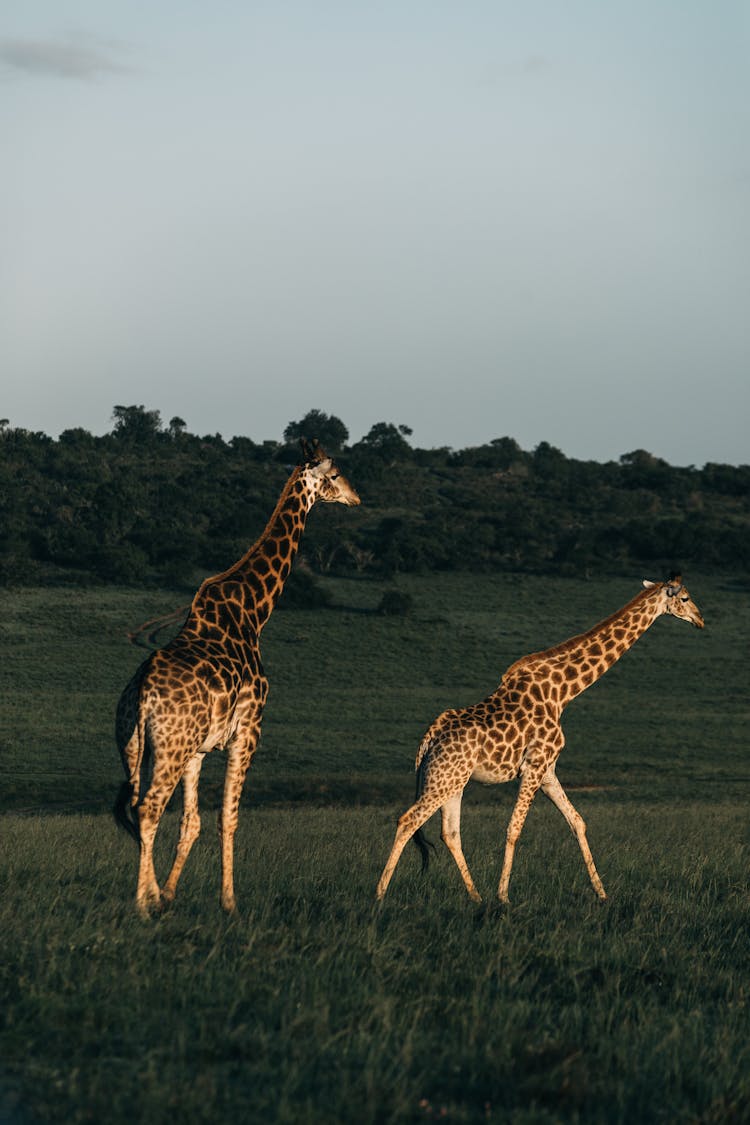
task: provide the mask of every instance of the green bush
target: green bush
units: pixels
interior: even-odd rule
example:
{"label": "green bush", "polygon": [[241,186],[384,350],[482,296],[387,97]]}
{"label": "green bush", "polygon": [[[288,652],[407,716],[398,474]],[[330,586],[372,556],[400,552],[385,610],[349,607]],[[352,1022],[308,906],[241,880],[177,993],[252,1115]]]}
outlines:
{"label": "green bush", "polygon": [[278,604],[280,609],[314,609],[324,607],[330,604],[331,598],[327,590],[322,588],[309,570],[298,567],[293,569],[285,584],[282,595]]}
{"label": "green bush", "polygon": [[409,615],[413,608],[413,599],[409,594],[397,589],[392,589],[384,592],[382,597],[378,606],[378,612],[385,615],[405,617]]}

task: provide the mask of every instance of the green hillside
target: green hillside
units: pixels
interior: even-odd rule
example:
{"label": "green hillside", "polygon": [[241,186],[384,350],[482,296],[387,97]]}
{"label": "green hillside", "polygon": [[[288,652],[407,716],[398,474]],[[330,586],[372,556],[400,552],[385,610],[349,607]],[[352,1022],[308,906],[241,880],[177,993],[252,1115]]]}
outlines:
{"label": "green hillside", "polygon": [[[549,646],[593,625],[629,600],[640,588],[641,573],[591,580],[508,574],[400,576],[397,587],[370,579],[320,578],[330,606],[314,610],[284,609],[284,597],[263,634],[263,659],[271,685],[261,744],[246,784],[246,802],[410,800],[413,787],[413,761],[420,735],[440,710],[477,701],[496,686],[505,667],[520,655]],[[746,581],[694,573],[685,578],[708,623],[702,633],[670,618],[661,618],[619,663],[568,708],[564,722],[568,742],[558,769],[564,784],[594,787],[587,800],[603,800],[608,792],[639,799],[671,795],[709,799],[747,784],[750,774],[746,746],[746,641],[750,620]],[[113,738],[113,712],[121,689],[146,652],[129,644],[126,634],[147,619],[180,605],[186,599],[182,589],[84,588],[57,586],[4,591],[0,630],[2,648],[0,730],[3,808],[93,810],[109,807],[122,776]],[[204,804],[216,804],[224,766],[220,751],[206,760],[201,784]],[[411,597],[412,609],[405,617],[377,613],[385,591],[394,588]],[[490,788],[470,787],[477,799],[510,800],[514,785]]]}

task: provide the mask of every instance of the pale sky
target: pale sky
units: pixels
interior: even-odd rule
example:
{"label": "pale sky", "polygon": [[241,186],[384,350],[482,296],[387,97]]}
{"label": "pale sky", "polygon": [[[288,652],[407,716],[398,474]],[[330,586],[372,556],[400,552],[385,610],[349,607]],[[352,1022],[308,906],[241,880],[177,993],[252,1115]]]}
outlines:
{"label": "pale sky", "polygon": [[313,407],[341,417],[355,442],[377,421],[410,425],[415,446],[466,448],[509,434],[527,450],[546,440],[572,457],[608,460],[642,447],[676,465],[750,462],[750,7],[745,0],[381,0],[213,1],[26,0],[5,6],[0,21],[0,216],[0,417],[53,436],[74,425],[105,434],[114,404],[136,404],[184,419],[191,432],[270,439]]}

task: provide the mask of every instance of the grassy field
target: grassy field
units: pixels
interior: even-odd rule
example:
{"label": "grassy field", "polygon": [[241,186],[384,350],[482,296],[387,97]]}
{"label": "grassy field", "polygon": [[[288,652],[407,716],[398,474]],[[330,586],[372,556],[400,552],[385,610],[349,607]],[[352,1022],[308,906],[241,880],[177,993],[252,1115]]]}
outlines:
{"label": "grassy field", "polygon": [[[403,620],[374,613],[384,588],[373,582],[331,581],[334,609],[313,611],[276,611],[263,634],[263,656],[271,687],[261,743],[246,786],[248,801],[408,799],[412,794],[414,757],[421,734],[442,708],[476,702],[496,686],[506,666],[521,655],[556,643],[604,618],[639,592],[640,578],[605,578],[590,582],[511,575],[462,576],[453,574],[400,580],[400,587],[414,597],[414,612]],[[692,797],[721,796],[727,785],[748,784],[746,668],[750,613],[746,584],[694,575],[688,585],[708,624],[703,634],[673,619],[661,619],[608,674],[573,703],[564,716],[567,744],[558,770],[563,783],[616,787],[634,799],[685,793]],[[145,654],[127,642],[126,633],[146,619],[186,602],[185,590],[57,589],[3,591],[0,619],[0,750],[3,764],[0,809],[94,811],[108,807],[122,776],[113,740],[113,715],[120,691]],[[224,768],[220,753],[207,758],[200,783],[211,803]]]}
{"label": "grassy field", "polygon": [[[389,620],[374,613],[384,588],[366,582],[332,581],[333,610],[275,613],[264,634],[264,658],[272,688],[262,742],[250,775],[237,840],[238,916],[226,920],[218,909],[218,850],[212,815],[222,774],[221,754],[210,755],[204,768],[204,833],[190,857],[173,911],[146,924],[133,915],[136,850],[106,814],[122,776],[111,733],[117,694],[142,655],[124,640],[128,628],[185,600],[184,591],[22,590],[3,593],[0,737],[2,759],[0,1120],[80,1122],[654,1122],[717,1123],[750,1121],[747,822],[750,769],[747,751],[747,589],[729,579],[690,575],[688,585],[708,624],[703,634],[665,618],[566,713],[567,742],[558,772],[589,827],[589,841],[610,900],[595,900],[575,842],[557,811],[540,798],[532,809],[516,856],[508,910],[494,904],[504,833],[516,786],[469,789],[463,825],[464,848],[486,906],[471,905],[445,849],[422,880],[416,853],[405,852],[382,908],[373,904],[374,886],[391,845],[396,817],[411,800],[418,737],[440,708],[472,702],[492,689],[511,660],[589,627],[636,594],[640,576],[583,582],[514,576],[442,576],[399,582],[415,598],[412,616]],[[158,837],[157,870],[167,867],[178,826],[174,810]]]}
{"label": "grassy field", "polygon": [[77,1122],[561,1122],[746,1122],[750,1103],[747,950],[748,907],[745,811],[728,802],[642,809],[610,800],[587,814],[593,849],[611,899],[602,905],[591,891],[573,839],[551,805],[534,807],[519,851],[507,910],[493,904],[502,834],[496,811],[484,806],[466,820],[466,848],[488,907],[471,905],[446,854],[422,880],[415,854],[405,854],[382,909],[373,905],[374,886],[390,840],[396,808],[261,809],[243,819],[238,836],[240,912],[227,921],[217,909],[218,874],[215,848],[197,845],[174,910],[149,924],[136,920],[130,907],[134,856],[105,817],[82,814],[36,818],[5,815],[2,867],[3,1003],[2,1058],[7,1077],[6,1104],[28,1114],[10,1120]]}

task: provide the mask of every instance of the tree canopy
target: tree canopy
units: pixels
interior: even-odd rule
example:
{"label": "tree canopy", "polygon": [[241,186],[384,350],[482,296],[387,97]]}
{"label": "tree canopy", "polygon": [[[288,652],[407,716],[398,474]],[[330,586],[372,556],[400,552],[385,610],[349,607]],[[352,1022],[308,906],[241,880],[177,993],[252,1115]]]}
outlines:
{"label": "tree canopy", "polygon": [[343,422],[334,415],[329,415],[320,410],[314,409],[309,411],[301,420],[290,422],[284,431],[284,441],[288,444],[296,444],[302,440],[318,440],[327,453],[335,454],[341,451],[349,437],[349,431]]}
{"label": "tree canopy", "polygon": [[98,437],[79,427],[64,431],[56,441],[45,434],[0,424],[0,581],[22,583],[49,581],[186,582],[233,563],[264,527],[298,451],[289,447],[298,437],[317,438],[337,459],[362,496],[362,507],[343,513],[332,505],[323,518],[313,513],[302,544],[302,556],[310,572],[389,576],[400,572],[436,569],[484,570],[507,569],[573,574],[639,568],[654,578],[673,565],[708,567],[746,573],[750,568],[750,467],[710,463],[701,468],[673,466],[641,449],[606,463],[575,460],[545,441],[529,452],[508,435],[464,450],[413,448],[409,426],[379,421],[357,443],[347,446],[348,430],[340,418],[315,410],[287,426],[281,440],[191,434],[177,415],[163,428],[159,412],[139,406],[114,406],[112,432]]}

